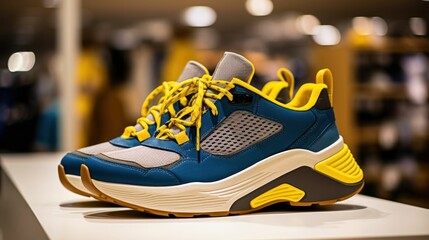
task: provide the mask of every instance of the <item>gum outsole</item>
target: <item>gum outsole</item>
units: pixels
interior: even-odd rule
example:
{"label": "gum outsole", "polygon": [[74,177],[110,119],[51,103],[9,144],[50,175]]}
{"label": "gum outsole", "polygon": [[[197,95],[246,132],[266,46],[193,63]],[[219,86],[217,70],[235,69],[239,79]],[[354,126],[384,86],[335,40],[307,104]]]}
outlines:
{"label": "gum outsole", "polygon": [[67,178],[65,173],[64,166],[63,167],[60,163],[58,166],[58,173],[61,184],[68,190],[76,194],[86,197],[92,197],[98,200],[104,201],[101,199],[99,199],[97,195],[91,194],[86,193],[77,188],[73,186]]}

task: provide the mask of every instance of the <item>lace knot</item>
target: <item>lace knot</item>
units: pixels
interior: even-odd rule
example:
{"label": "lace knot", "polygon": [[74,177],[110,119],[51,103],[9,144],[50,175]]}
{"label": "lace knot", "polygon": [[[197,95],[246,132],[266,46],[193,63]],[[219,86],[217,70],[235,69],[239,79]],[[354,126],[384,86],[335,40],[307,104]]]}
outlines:
{"label": "lace knot", "polygon": [[234,86],[232,82],[223,80],[211,80],[211,77],[206,77],[192,79],[192,84],[189,84],[186,88],[182,88],[184,93],[177,93],[177,97],[182,96],[188,96],[185,94],[193,94],[189,101],[188,105],[177,113],[176,117],[171,118],[167,124],[159,128],[159,132],[156,137],[160,139],[174,139],[180,145],[189,141],[186,131],[186,127],[190,127],[192,126],[196,128],[196,149],[200,151],[200,131],[202,123],[202,116],[205,110],[210,110],[211,114],[216,115],[218,114],[218,110],[213,100],[221,99],[224,95],[230,100],[232,100],[233,96],[229,91]]}

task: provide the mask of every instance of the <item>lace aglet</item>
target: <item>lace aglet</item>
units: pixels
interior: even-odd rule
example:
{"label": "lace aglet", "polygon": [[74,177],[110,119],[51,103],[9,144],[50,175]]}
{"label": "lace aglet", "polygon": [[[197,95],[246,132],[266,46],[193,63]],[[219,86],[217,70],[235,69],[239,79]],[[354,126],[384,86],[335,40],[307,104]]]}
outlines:
{"label": "lace aglet", "polygon": [[[200,148],[200,129],[198,128],[200,128],[198,125],[197,129],[196,144],[196,149],[198,152],[199,154]],[[200,120],[201,122],[201,119]]]}

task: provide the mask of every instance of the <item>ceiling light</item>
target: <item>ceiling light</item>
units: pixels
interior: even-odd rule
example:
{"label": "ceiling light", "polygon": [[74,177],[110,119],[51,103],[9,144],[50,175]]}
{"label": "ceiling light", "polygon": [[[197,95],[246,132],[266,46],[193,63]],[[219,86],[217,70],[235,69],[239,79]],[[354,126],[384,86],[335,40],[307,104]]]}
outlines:
{"label": "ceiling light", "polygon": [[318,18],[312,15],[300,15],[296,20],[295,25],[296,23],[296,28],[298,29],[300,33],[308,35],[310,35],[314,34],[315,27],[316,27],[320,25],[320,22]]}
{"label": "ceiling light", "polygon": [[315,26],[314,36],[313,34],[313,39],[317,44],[326,46],[329,45],[336,45],[340,42],[341,38],[341,36],[339,30],[335,27],[331,25],[320,25],[316,27]]}
{"label": "ceiling light", "polygon": [[426,23],[425,19],[424,19],[420,17],[411,17],[409,21],[410,28],[413,33],[413,34],[421,36],[426,35],[426,31],[427,31],[426,27]]}
{"label": "ceiling light", "polygon": [[246,3],[246,8],[249,13],[254,16],[265,16],[270,14],[273,10],[273,4],[271,0],[247,0]]}
{"label": "ceiling light", "polygon": [[372,20],[372,29],[374,34],[378,36],[384,36],[387,34],[388,30],[388,26],[386,22],[383,18],[379,17],[373,17]]}
{"label": "ceiling light", "polygon": [[363,17],[359,16],[361,17],[354,17],[352,21],[352,27],[355,32],[360,35],[369,35],[372,33],[373,29],[373,25],[371,19],[367,17]]}
{"label": "ceiling light", "polygon": [[11,55],[8,60],[8,68],[10,72],[23,72],[30,71],[33,67],[35,63],[35,54],[32,52],[16,52]]}
{"label": "ceiling light", "polygon": [[186,9],[184,13],[184,20],[187,25],[194,27],[204,27],[211,26],[216,20],[216,13],[212,8],[205,6],[194,6]]}

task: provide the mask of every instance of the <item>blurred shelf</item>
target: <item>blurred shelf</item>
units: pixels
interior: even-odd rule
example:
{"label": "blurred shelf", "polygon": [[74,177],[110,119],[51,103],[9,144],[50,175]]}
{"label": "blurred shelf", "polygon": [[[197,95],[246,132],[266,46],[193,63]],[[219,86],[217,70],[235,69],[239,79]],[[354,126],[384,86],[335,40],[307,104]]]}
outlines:
{"label": "blurred shelf", "polygon": [[[368,144],[373,145],[378,145],[379,143],[379,137],[380,131],[382,124],[373,124],[369,125],[363,126],[358,126],[359,131],[358,132],[358,145]],[[418,146],[429,141],[429,131],[428,133],[420,135],[421,136],[413,136],[411,140],[411,146]]]}
{"label": "blurred shelf", "polygon": [[[391,83],[381,86],[377,86],[371,83],[357,83],[356,86],[356,97],[359,98],[370,98],[385,99],[400,100],[404,100],[409,99],[409,97],[404,84],[396,83]],[[428,87],[428,91],[429,93],[429,89]]]}
{"label": "blurred shelf", "polygon": [[390,38],[382,37],[375,37],[361,36],[351,45],[351,49],[355,51],[368,52],[374,52],[397,53],[415,53],[422,52],[429,53],[429,39],[425,38],[415,37]]}
{"label": "blurred shelf", "polygon": [[380,129],[380,126],[378,125],[372,125],[370,126],[360,127],[359,130],[359,135],[358,140],[359,138],[359,144],[378,144],[379,140],[378,138]]}

